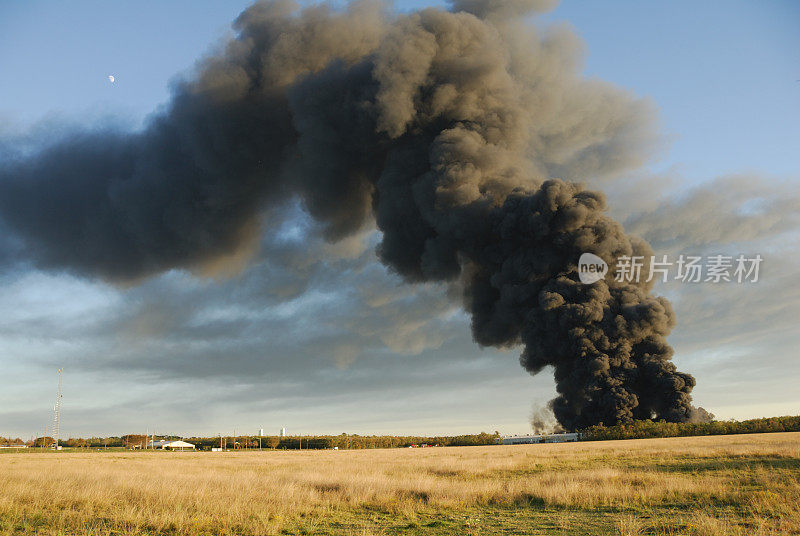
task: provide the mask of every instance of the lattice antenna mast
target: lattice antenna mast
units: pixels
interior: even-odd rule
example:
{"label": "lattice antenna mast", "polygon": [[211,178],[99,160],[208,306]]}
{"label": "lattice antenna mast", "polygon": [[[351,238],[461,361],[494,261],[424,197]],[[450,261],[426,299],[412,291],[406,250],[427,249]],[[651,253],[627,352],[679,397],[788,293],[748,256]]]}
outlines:
{"label": "lattice antenna mast", "polygon": [[58,385],[58,390],[56,402],[54,408],[53,430],[54,438],[54,449],[58,449],[60,425],[60,413],[62,397],[63,397],[62,392],[62,369],[58,369],[59,378]]}

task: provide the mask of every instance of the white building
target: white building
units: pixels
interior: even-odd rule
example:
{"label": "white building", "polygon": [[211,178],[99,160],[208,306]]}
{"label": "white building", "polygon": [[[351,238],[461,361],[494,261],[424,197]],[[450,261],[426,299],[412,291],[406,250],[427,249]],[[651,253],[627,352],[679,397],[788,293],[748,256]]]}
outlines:
{"label": "white building", "polygon": [[159,450],[181,450],[179,451],[187,450],[191,450],[195,449],[195,445],[190,443],[179,440],[159,440],[154,442],[150,441],[149,447]]}
{"label": "white building", "polygon": [[516,436],[507,436],[502,439],[502,444],[506,445],[527,444],[549,443],[572,442],[577,442],[580,438],[580,433],[562,433],[560,434],[528,435]]}

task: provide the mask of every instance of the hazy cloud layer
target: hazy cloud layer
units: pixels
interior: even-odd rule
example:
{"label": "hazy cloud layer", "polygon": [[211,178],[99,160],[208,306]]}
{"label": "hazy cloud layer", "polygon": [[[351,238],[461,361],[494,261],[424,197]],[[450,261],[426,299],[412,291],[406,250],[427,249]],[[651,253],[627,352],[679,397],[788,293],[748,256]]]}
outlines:
{"label": "hazy cloud layer", "polygon": [[[648,203],[656,205],[650,209],[633,214],[623,221],[628,231],[643,237],[656,249],[668,251],[699,249],[711,246],[767,240],[785,231],[796,230],[800,222],[800,194],[794,184],[768,180],[752,175],[722,177],[684,192],[658,198],[651,190]],[[634,202],[629,210],[635,211],[643,204]]]}

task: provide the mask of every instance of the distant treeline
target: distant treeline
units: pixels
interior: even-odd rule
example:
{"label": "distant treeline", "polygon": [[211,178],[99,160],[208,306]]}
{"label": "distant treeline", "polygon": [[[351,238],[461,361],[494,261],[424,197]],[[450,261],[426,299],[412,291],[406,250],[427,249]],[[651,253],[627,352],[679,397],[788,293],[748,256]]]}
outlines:
{"label": "distant treeline", "polygon": [[[270,436],[228,436],[183,438],[202,451],[221,446],[229,450],[266,448],[271,449],[351,449],[398,448],[416,446],[465,446],[492,445],[500,443],[501,436],[497,432],[452,436],[365,436],[344,434],[333,436],[292,436],[288,437]],[[800,431],[800,416],[784,416],[740,421],[714,421],[706,423],[675,423],[645,420],[608,427],[599,425],[582,430],[582,440],[607,440],[737,434]],[[144,448],[154,436],[132,434],[119,437],[64,438],[59,442],[63,447],[84,448]],[[49,437],[26,441],[16,438],[0,438],[0,445],[23,444],[30,446],[50,446],[54,440]],[[179,439],[174,436],[155,435],[155,439]]]}
{"label": "distant treeline", "polygon": [[288,450],[297,449],[355,449],[392,448],[418,446],[471,446],[496,444],[500,438],[499,432],[493,434],[485,433],[454,436],[427,437],[421,436],[365,436],[344,434],[333,436],[293,436],[287,437],[271,436],[257,437],[259,436],[235,437],[189,438],[185,440],[194,444],[199,448],[204,449],[223,446],[229,449],[238,448],[252,449],[257,447]]}
{"label": "distant treeline", "polygon": [[663,421],[642,420],[630,423],[607,427],[601,424],[583,430],[582,440],[604,440],[627,439],[715,435],[800,431],[800,416],[785,416],[781,417],[760,418],[742,421],[714,421],[706,423],[674,423]]}
{"label": "distant treeline", "polygon": [[[271,449],[330,449],[334,448],[345,449],[391,448],[417,446],[464,446],[496,444],[500,438],[499,432],[493,434],[485,433],[454,436],[427,437],[423,436],[366,436],[342,434],[335,436],[291,436],[287,437],[271,436],[241,436],[193,437],[181,439],[193,444],[200,450],[209,450],[215,447],[223,447],[230,450],[266,448]],[[140,449],[148,446],[154,437],[141,434],[130,434],[123,436],[61,439],[60,446],[76,448],[125,448]],[[50,446],[54,440],[48,437],[25,442],[32,446]],[[180,439],[175,436],[154,435],[155,440],[170,439]]]}

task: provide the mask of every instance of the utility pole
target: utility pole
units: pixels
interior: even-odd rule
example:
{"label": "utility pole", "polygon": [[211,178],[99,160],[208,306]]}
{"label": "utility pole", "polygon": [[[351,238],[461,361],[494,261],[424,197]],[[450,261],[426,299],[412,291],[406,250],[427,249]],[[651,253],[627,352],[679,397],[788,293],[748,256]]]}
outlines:
{"label": "utility pole", "polygon": [[62,394],[62,389],[63,385],[62,380],[62,369],[59,367],[58,372],[59,376],[57,397],[55,406],[54,407],[54,423],[53,427],[54,439],[54,448],[57,452],[58,448],[60,427],[60,414]]}

